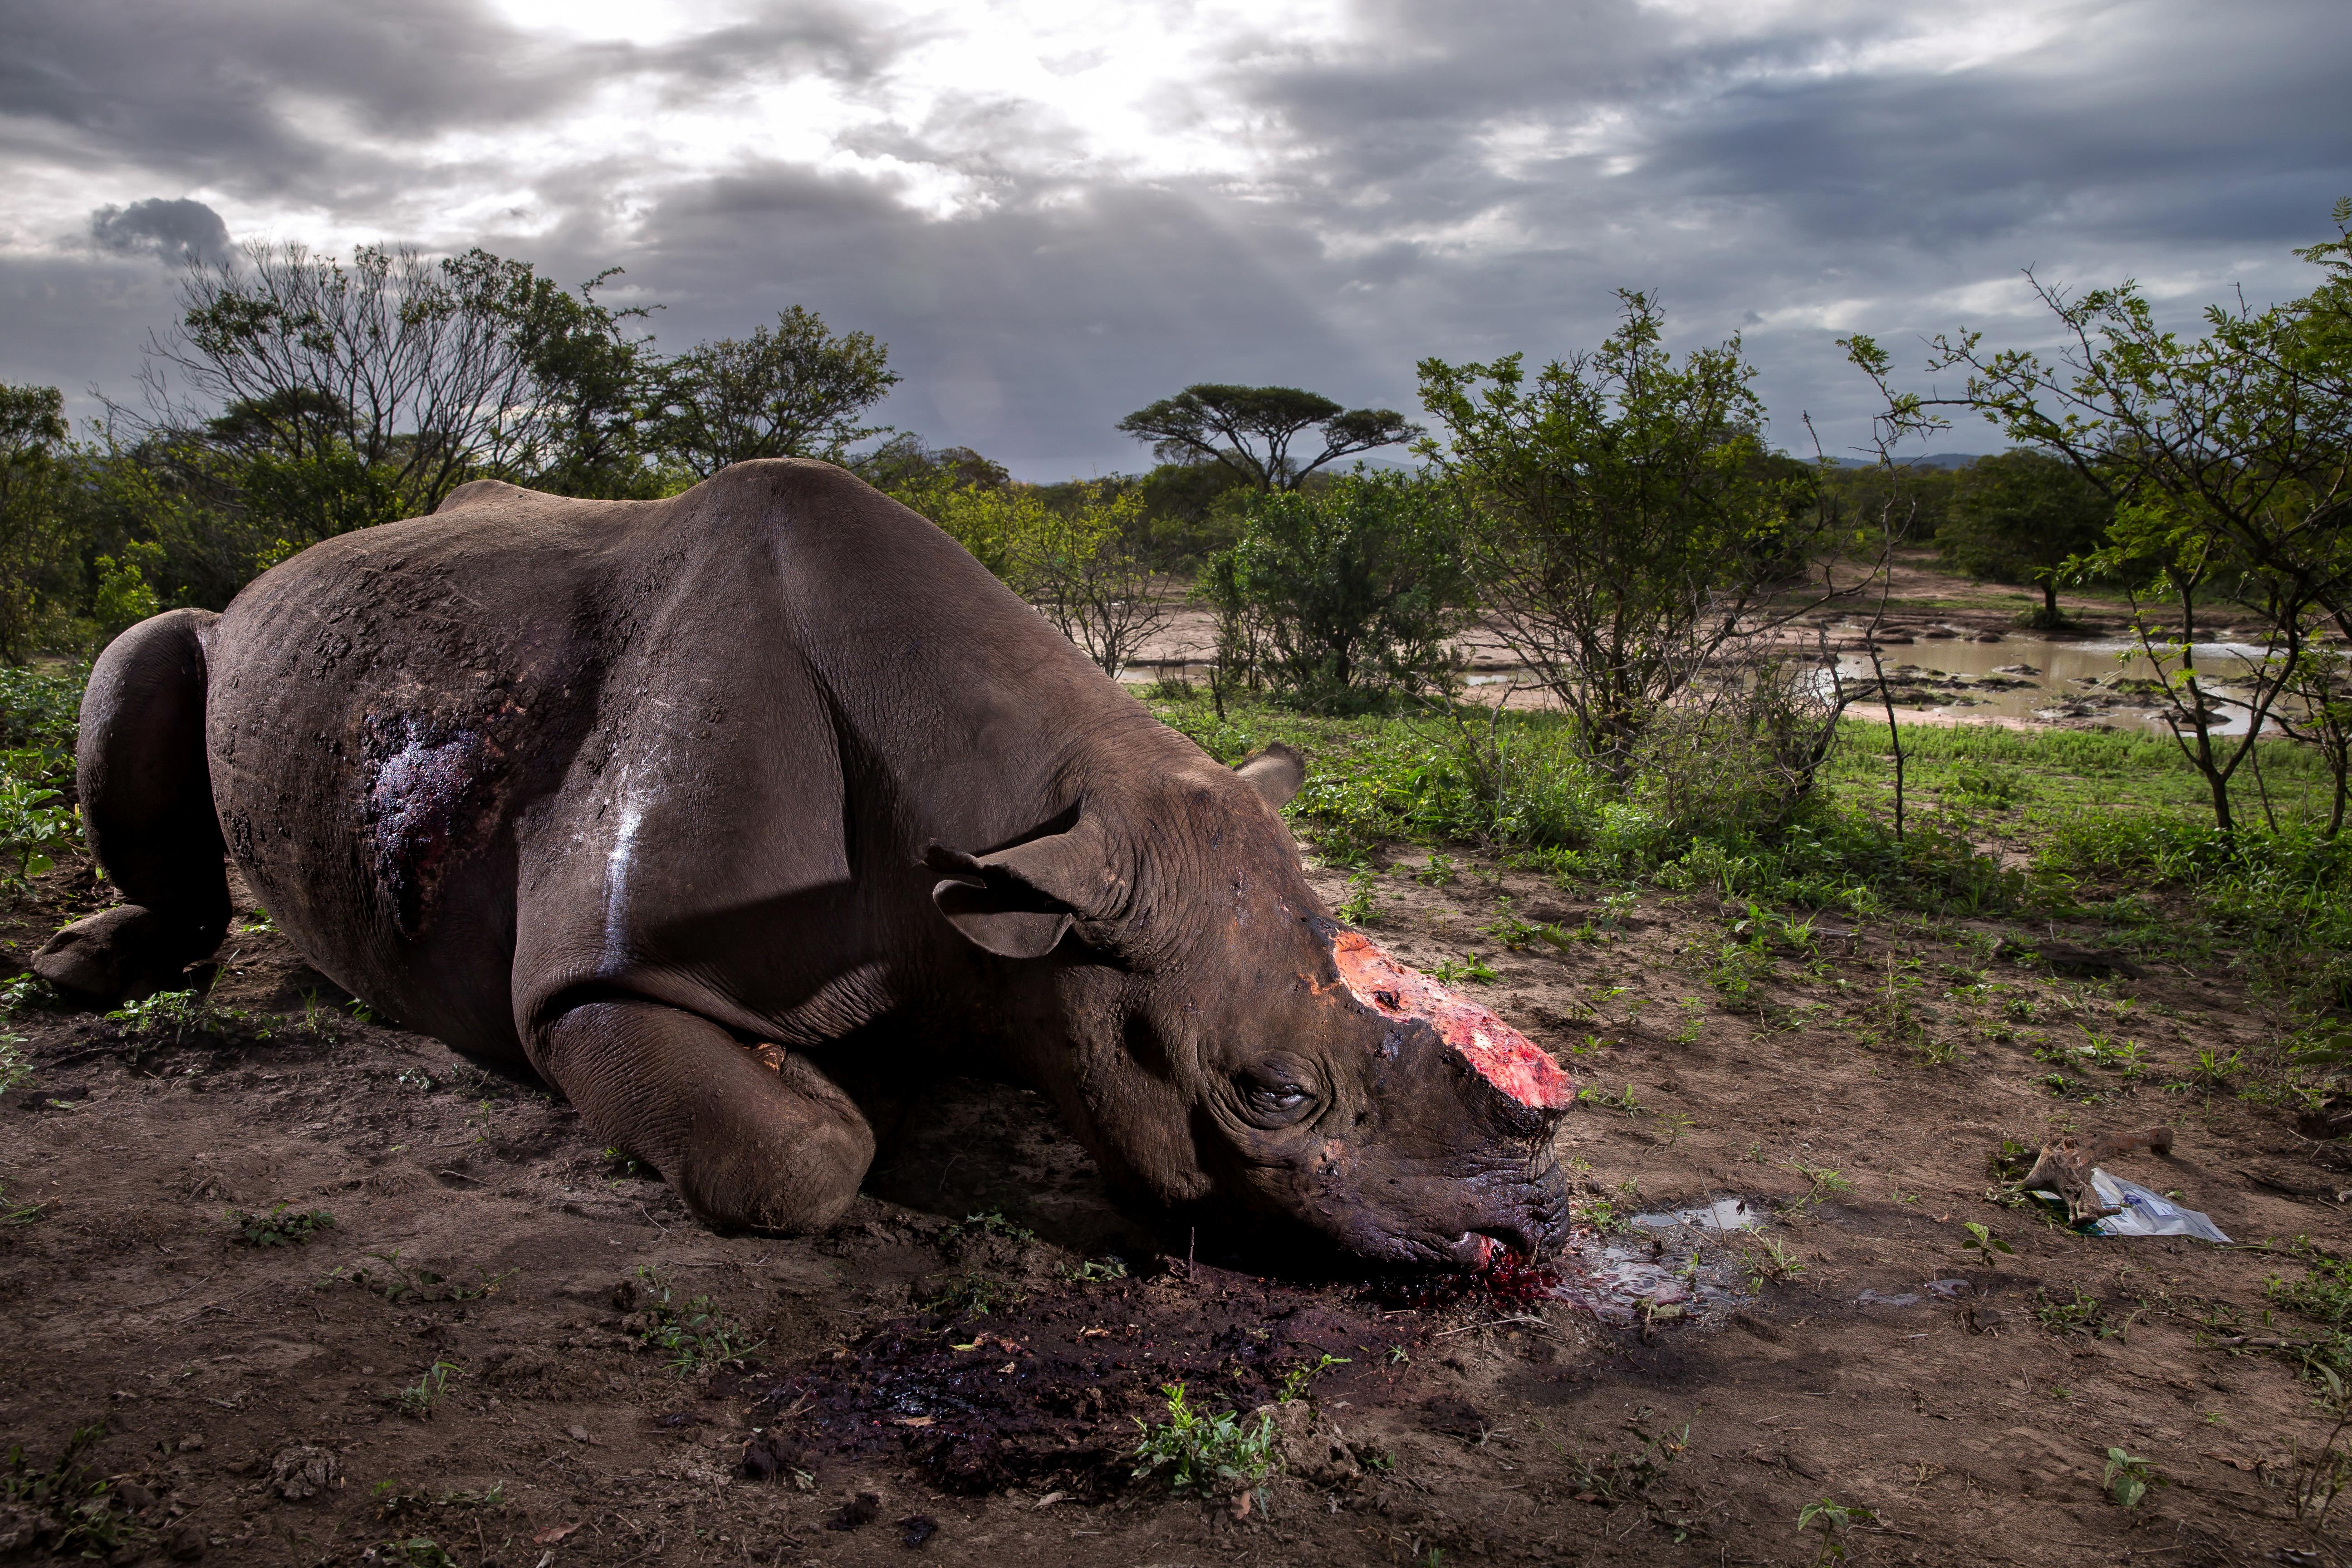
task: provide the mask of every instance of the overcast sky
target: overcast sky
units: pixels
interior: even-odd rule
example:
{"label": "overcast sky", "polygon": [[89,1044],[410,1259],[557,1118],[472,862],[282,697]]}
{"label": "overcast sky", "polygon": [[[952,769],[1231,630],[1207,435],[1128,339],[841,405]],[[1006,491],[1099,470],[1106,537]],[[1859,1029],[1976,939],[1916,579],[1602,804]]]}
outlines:
{"label": "overcast sky", "polygon": [[[1564,355],[1607,331],[1618,286],[1655,289],[1682,346],[1743,332],[1781,444],[1803,450],[1808,410],[1833,451],[1865,437],[1870,403],[1832,340],[1867,330],[1916,367],[1921,334],[1967,325],[2018,344],[2043,337],[2020,270],[2077,285],[2136,278],[2180,322],[2237,284],[2260,302],[2305,292],[2316,276],[2287,253],[2325,235],[2331,201],[2352,191],[2352,5],[2341,0],[1756,3],[1725,0],[1108,5],[1099,0],[737,5],[689,0],[5,0],[0,69],[0,379],[131,395],[145,331],[171,319],[174,267],[252,239],[489,247],[572,282],[621,265],[613,302],[655,304],[661,347],[744,331],[793,302],[885,340],[904,379],[881,417],[937,445],[969,444],[1034,479],[1141,468],[1149,455],[1111,428],[1123,414],[1197,380],[1280,383],[1412,412],[1416,359]],[[1989,427],[1964,426],[1939,447],[1995,450]]]}

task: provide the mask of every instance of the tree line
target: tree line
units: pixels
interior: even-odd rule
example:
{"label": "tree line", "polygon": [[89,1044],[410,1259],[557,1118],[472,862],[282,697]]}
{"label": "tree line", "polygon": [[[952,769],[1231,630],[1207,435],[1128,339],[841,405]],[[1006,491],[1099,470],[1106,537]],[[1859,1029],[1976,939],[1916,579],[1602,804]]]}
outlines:
{"label": "tree line", "polygon": [[219,608],[258,572],[326,537],[429,511],[459,483],[488,477],[573,496],[656,499],[743,458],[782,456],[841,458],[878,431],[858,420],[896,383],[884,345],[865,332],[832,333],[817,315],[795,306],[741,337],[702,342],[674,356],[656,353],[644,309],[611,309],[597,297],[613,272],[567,290],[522,263],[475,249],[437,260],[409,249],[361,248],[346,262],[292,243],[248,247],[234,264],[193,266],[182,278],[176,321],[149,340],[136,401],[111,402],[84,439],[71,437],[57,388],[0,386],[0,659],[17,664],[37,651],[87,652],[134,619],[177,604]]}
{"label": "tree line", "polygon": [[[1942,338],[1927,369],[1966,371],[1965,392],[1941,400],[1899,390],[1890,356],[1865,337],[1845,346],[1886,395],[1878,463],[1858,468],[1773,448],[1740,339],[1674,356],[1655,300],[1622,292],[1618,326],[1597,347],[1534,367],[1522,356],[1417,366],[1422,422],[1295,388],[1198,384],[1118,422],[1159,461],[1148,473],[1060,485],[1019,485],[982,456],[861,422],[897,381],[883,343],[794,307],[745,336],[657,353],[643,310],[604,304],[609,272],[573,290],[480,249],[445,258],[364,248],[346,263],[284,244],[185,275],[176,322],[149,343],[142,396],[73,440],[54,388],[0,388],[0,658],[89,650],[132,619],[174,603],[218,606],[254,574],[322,537],[428,510],[458,482],[488,476],[570,495],[654,499],[747,458],[806,455],[843,463],[940,524],[1116,674],[1188,593],[1213,611],[1213,700],[1243,686],[1318,709],[1419,700],[1450,714],[1462,673],[1458,637],[1475,616],[1572,721],[1575,748],[1605,790],[1625,793],[1638,776],[1705,795],[1707,780],[1737,779],[1741,807],[1772,818],[1803,799],[1845,709],[1861,694],[1804,627],[1825,607],[1881,614],[1895,550],[1931,542],[1958,571],[2042,588],[2029,625],[2060,626],[2062,584],[2099,580],[2126,594],[2135,634],[2166,675],[2175,735],[2212,784],[2218,823],[2234,831],[2230,784],[2263,725],[2321,748],[2338,781],[2331,834],[2344,819],[2352,731],[2342,647],[2352,637],[2352,548],[2341,525],[2352,404],[2352,207],[2337,210],[2337,237],[2298,253],[2324,273],[2312,295],[2267,310],[2216,307],[2195,342],[2160,331],[2135,288],[2043,294],[2070,345],[2056,360]],[[1889,456],[1898,441],[1939,432],[1954,407],[1990,418],[2013,447],[1957,472],[1906,468]],[[2218,613],[2258,622],[2264,642],[2216,679],[2200,635]],[[1497,779],[1508,765],[1492,731],[1480,765]],[[1365,467],[1385,448],[1414,467]],[[2257,721],[2225,735],[2233,704]]]}

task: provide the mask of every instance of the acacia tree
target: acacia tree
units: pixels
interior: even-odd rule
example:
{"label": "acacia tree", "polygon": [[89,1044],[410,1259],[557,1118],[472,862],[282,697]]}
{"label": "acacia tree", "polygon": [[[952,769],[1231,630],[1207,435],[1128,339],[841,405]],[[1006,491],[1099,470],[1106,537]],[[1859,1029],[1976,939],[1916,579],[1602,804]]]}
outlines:
{"label": "acacia tree", "polygon": [[[1408,441],[1423,433],[1392,409],[1347,409],[1325,396],[1296,388],[1199,384],[1124,417],[1116,428],[1150,444],[1161,462],[1216,464],[1259,490],[1296,490],[1308,475],[1340,458]],[[1321,452],[1303,462],[1291,447],[1308,431],[1321,435]]]}
{"label": "acacia tree", "polygon": [[796,305],[781,313],[773,329],[762,325],[744,338],[704,342],[666,362],[659,374],[649,432],[652,446],[702,479],[734,462],[763,458],[810,457],[845,462],[847,447],[882,430],[856,423],[859,416],[902,378],[887,369],[887,347],[863,331],[833,335],[816,313]]}
{"label": "acacia tree", "polygon": [[1473,522],[1465,547],[1496,632],[1577,720],[1576,738],[1588,761],[1620,789],[1629,782],[1652,722],[1731,641],[1784,622],[1809,607],[1769,609],[1766,601],[1780,584],[1801,579],[1821,529],[1815,479],[1803,465],[1769,454],[1760,437],[1764,412],[1738,338],[1675,362],[1662,345],[1664,314],[1645,294],[1621,290],[1623,321],[1597,350],[1548,364],[1530,380],[1517,353],[1484,364],[1421,363],[1423,406],[1444,426],[1444,443],[1421,447],[1460,486]]}
{"label": "acacia tree", "polygon": [[[2138,584],[2134,626],[2173,693],[2173,735],[2207,781],[2220,830],[2236,831],[2228,785],[2285,681],[2297,670],[2318,624],[2352,641],[2352,200],[2336,205],[2337,238],[2296,251],[2328,274],[2308,297],[2257,311],[2244,299],[2207,308],[2204,335],[2190,341],[2160,328],[2136,283],[2072,294],[2027,277],[2060,327],[2063,347],[2049,357],[2026,350],[1987,352],[1978,331],[1934,338],[1927,370],[1964,369],[1968,379],[1961,395],[1937,398],[1891,390],[1887,356],[1867,338],[1850,339],[1850,351],[1880,384],[1892,422],[1916,433],[1948,427],[1940,408],[1969,408],[2001,428],[2012,441],[2063,459],[2114,505],[2116,521],[2110,547],[2083,559]],[[2264,627],[2265,657],[2236,661],[2224,679],[2252,688],[2246,699],[2216,690],[2198,663],[2197,605],[2219,599],[2259,617]],[[2247,711],[2251,731],[2234,742],[2221,736],[2222,717],[2232,706]]]}

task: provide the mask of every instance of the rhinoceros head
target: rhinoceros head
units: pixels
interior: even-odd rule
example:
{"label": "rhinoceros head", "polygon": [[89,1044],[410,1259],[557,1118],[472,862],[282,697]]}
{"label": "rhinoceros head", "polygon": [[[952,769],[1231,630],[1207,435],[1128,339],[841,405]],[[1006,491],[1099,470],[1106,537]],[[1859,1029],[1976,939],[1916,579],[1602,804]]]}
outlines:
{"label": "rhinoceros head", "polygon": [[1573,1084],[1550,1058],[1490,1012],[1391,959],[1360,932],[1333,921],[1306,883],[1291,838],[1274,809],[1299,786],[1297,756],[1279,748],[1234,773],[1208,764],[1170,770],[1113,807],[1082,810],[1066,827],[985,858],[935,853],[937,906],[971,941],[1002,958],[1026,961],[1049,992],[1055,1045],[1034,1070],[1109,1173],[1174,1209],[1223,1214],[1258,1232],[1301,1228],[1360,1257],[1393,1262],[1483,1267],[1503,1247],[1536,1257],[1559,1242],[1569,1214],[1552,1136],[1574,1098]]}

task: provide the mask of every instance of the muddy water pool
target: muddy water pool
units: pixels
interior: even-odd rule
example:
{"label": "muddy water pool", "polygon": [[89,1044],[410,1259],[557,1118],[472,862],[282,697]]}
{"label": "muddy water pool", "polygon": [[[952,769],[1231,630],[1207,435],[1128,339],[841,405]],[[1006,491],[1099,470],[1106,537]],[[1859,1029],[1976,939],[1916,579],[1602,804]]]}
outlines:
{"label": "muddy water pool", "polygon": [[[2064,640],[2006,632],[2000,642],[1921,637],[1908,646],[1883,646],[1881,657],[1903,706],[1957,719],[1972,717],[2048,721],[2097,717],[2116,723],[2165,724],[2162,699],[2148,689],[2159,672],[2134,644],[2121,640]],[[2232,679],[2263,651],[2254,644],[2199,644],[2194,654],[2200,675],[2219,696],[2238,696],[2241,687]],[[1839,654],[1839,671],[1848,678],[1869,678],[1869,658],[1857,651]],[[2222,730],[2242,732],[2246,721],[2242,712],[2233,712]],[[1957,689],[1939,689],[1946,680],[1957,683]]]}
{"label": "muddy water pool", "polygon": [[[2135,644],[2118,639],[2057,639],[2029,633],[2003,632],[1997,640],[1980,640],[1986,634],[1926,635],[1882,643],[1881,658],[1901,710],[1948,720],[1987,719],[2001,721],[2046,722],[2091,719],[2161,727],[2164,721],[2161,700],[2147,688],[2158,672]],[[2230,678],[2263,651],[2256,644],[2212,643],[2197,645],[2196,665],[2210,689],[2221,696],[2239,696],[2241,687]],[[1527,679],[1523,668],[1484,669],[1469,677],[1473,689],[1490,689]],[[1870,658],[1857,650],[1837,654],[1839,672],[1849,680],[1871,679]],[[2220,729],[2221,732],[2243,732],[2245,717],[2236,712]]]}
{"label": "muddy water pool", "polygon": [[[1915,627],[1882,640],[1882,661],[1895,687],[1898,710],[1948,722],[1974,719],[2027,724],[2089,721],[2161,727],[2165,721],[2160,699],[2149,689],[2158,670],[2135,645],[2123,639],[2064,639],[2012,630],[1997,633]],[[1529,688],[1527,668],[1507,663],[1505,649],[1475,637],[1464,650],[1475,661],[1466,680],[1471,699],[1492,701],[1517,684],[1509,700],[1515,710],[1548,706],[1540,693]],[[2234,675],[2263,651],[2258,645],[2215,641],[2196,646],[2197,668],[2210,690],[2224,698],[2242,695]],[[1200,683],[1207,679],[1208,666],[1179,658],[1131,666],[1122,679],[1138,686],[1180,676]],[[1839,671],[1848,680],[1871,677],[1868,657],[1849,647],[1837,653]],[[1832,637],[1851,643],[1859,639],[1860,626],[1830,627]],[[2235,712],[2216,731],[2243,732],[2246,719]]]}

